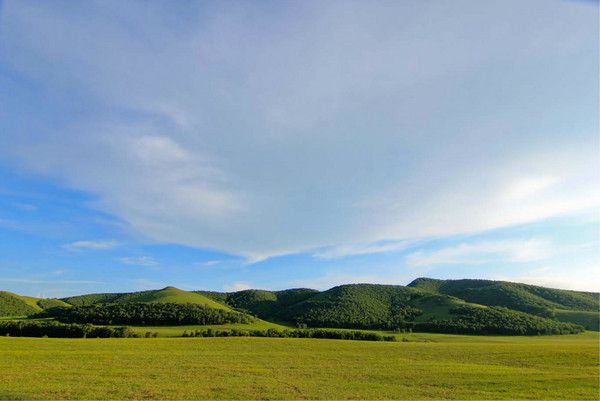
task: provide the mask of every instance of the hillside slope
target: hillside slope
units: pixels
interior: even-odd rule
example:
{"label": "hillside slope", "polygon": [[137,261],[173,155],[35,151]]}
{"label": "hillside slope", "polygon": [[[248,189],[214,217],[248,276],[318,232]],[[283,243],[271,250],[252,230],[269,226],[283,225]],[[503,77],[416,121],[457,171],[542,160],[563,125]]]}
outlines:
{"label": "hillside slope", "polygon": [[188,303],[202,305],[217,309],[231,310],[231,308],[223,304],[198,293],[186,291],[173,287],[166,287],[162,289],[128,293],[110,293],[90,294],[65,298],[61,299],[65,302],[74,306],[85,306],[97,304],[118,303],[172,303],[183,304]]}
{"label": "hillside slope", "polygon": [[[478,297],[473,296],[462,299],[457,295],[465,295],[468,291],[454,291],[455,296],[440,292],[447,289],[443,280],[419,279],[410,286],[362,284],[341,285],[322,292],[306,289],[298,289],[282,291],[247,290],[230,293],[206,292],[205,295],[226,303],[235,308],[252,313],[266,320],[296,324],[305,324],[310,327],[362,328],[397,329],[407,328],[464,332],[473,329],[473,332],[500,333],[507,327],[509,332],[548,333],[570,332],[573,328],[541,316],[533,316],[531,312],[547,311],[561,305],[525,291],[517,286],[496,287],[497,283],[484,280],[473,280],[479,287]],[[578,324],[589,321],[589,315],[573,316],[563,312],[559,321]],[[486,301],[486,291],[490,291],[489,296],[495,297],[501,291],[506,302],[496,306]],[[570,297],[566,302],[571,304],[582,303],[577,297]],[[475,319],[486,321],[485,325],[477,325]],[[509,307],[505,310],[494,308],[497,306]]]}
{"label": "hillside slope", "polygon": [[0,291],[0,316],[24,316],[38,313],[45,309],[57,306],[69,306],[61,300],[51,298],[45,299],[18,295],[10,292]]}
{"label": "hillside slope", "polygon": [[228,293],[204,292],[197,292],[219,301],[224,302],[237,309],[245,311],[267,320],[280,320],[280,313],[287,308],[312,296],[320,292],[316,290],[300,288],[301,289],[291,289],[279,291],[256,290],[252,289]]}
{"label": "hillside slope", "polygon": [[312,327],[346,328],[432,331],[469,334],[506,334],[511,335],[564,334],[580,332],[582,328],[568,323],[563,323],[522,312],[496,307],[489,307],[472,303],[444,294],[408,287],[393,285],[353,284],[338,286],[323,292],[309,291],[296,292],[288,305],[283,305],[276,293],[267,291],[249,290],[228,294],[226,299],[240,309],[242,305],[247,309],[252,309],[267,319],[305,325]]}
{"label": "hillside slope", "polygon": [[413,318],[419,313],[410,306],[416,299],[421,297],[420,291],[397,286],[362,284],[338,286],[315,295],[303,301],[293,305],[281,312],[281,317],[285,320],[305,323],[310,326],[333,327],[362,327],[367,328],[384,326],[388,324],[392,325],[394,320],[401,318]]}
{"label": "hillside slope", "polygon": [[555,318],[561,321],[571,322],[584,325],[587,329],[598,330],[598,313],[600,306],[598,293],[555,289],[531,285],[501,281],[464,279],[460,280],[440,280],[425,278],[418,278],[407,286],[433,293],[453,296],[468,302],[489,306],[499,306],[540,316]]}
{"label": "hillside slope", "polygon": [[305,323],[310,326],[317,327],[381,327],[387,325],[393,326],[394,321],[408,319],[416,321],[425,321],[435,319],[442,319],[450,317],[450,310],[466,303],[460,299],[440,294],[433,294],[417,289],[394,285],[352,284],[335,287],[323,292],[311,289],[292,289],[280,291],[246,290],[229,293],[207,292],[198,292],[219,300],[235,308],[252,313],[263,319],[293,323]]}
{"label": "hillside slope", "polygon": [[[6,316],[30,315],[55,306],[100,307],[110,304],[121,305],[112,309],[97,309],[105,315],[113,310],[128,314],[134,309],[145,315],[149,304],[191,304],[229,312],[236,310],[253,315],[268,321],[292,325],[306,325],[310,327],[417,330],[480,334],[556,334],[574,332],[581,329],[567,323],[575,323],[592,330],[598,330],[598,294],[575,291],[559,290],[516,283],[485,280],[439,280],[422,278],[414,281],[408,286],[368,284],[352,284],[338,286],[325,291],[300,288],[280,291],[248,290],[226,293],[203,291],[188,292],[172,287],[155,290],[126,293],[111,293],[89,294],[58,299],[39,299],[0,291],[0,314]],[[156,308],[156,314],[166,308],[162,306]]]}
{"label": "hillside slope", "polygon": [[459,280],[440,280],[425,278],[419,278],[408,284],[408,287],[421,289],[427,291],[454,296],[472,302],[493,306],[502,306],[517,310],[531,311],[526,309],[536,310],[540,308],[591,311],[597,311],[600,306],[599,293],[566,290],[549,288],[519,283],[501,281],[465,279]]}

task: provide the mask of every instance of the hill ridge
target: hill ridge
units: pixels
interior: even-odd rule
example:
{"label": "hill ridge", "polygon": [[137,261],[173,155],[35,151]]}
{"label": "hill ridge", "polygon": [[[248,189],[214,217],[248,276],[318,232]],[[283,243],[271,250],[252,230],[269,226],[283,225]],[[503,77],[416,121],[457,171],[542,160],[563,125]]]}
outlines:
{"label": "hill ridge", "polygon": [[[205,291],[185,291],[173,286],[167,286],[162,289],[119,293],[94,293],[49,300],[21,296],[0,291],[0,315],[29,315],[53,306],[87,306],[97,304],[143,303],[184,303],[199,304],[222,310],[236,310],[254,315],[265,320],[295,324],[304,324],[314,327],[394,328],[410,324],[424,324],[430,322],[456,320],[458,312],[485,318],[494,314],[496,319],[530,319],[526,316],[580,324],[589,329],[598,330],[598,293],[556,289],[512,282],[476,279],[443,280],[421,277],[406,285],[357,283],[342,284],[323,291],[306,288],[295,288],[276,291],[253,289],[229,292]],[[494,308],[504,308],[508,311],[519,312],[525,315],[510,314]]]}

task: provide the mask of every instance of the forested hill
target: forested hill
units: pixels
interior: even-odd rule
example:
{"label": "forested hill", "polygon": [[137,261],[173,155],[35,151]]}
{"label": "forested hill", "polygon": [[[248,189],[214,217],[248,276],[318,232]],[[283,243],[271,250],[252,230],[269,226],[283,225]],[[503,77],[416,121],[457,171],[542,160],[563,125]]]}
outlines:
{"label": "forested hill", "polygon": [[0,291],[0,316],[19,316],[28,315],[41,312],[45,309],[59,306],[60,307],[68,306],[68,304],[61,300],[52,298],[38,298],[18,295],[10,292]]}
{"label": "forested hill", "polygon": [[[302,288],[279,291],[247,290],[234,292],[186,291],[171,287],[155,290],[127,293],[108,293],[81,295],[59,299],[39,299],[0,292],[0,316],[15,316],[32,315],[53,307],[72,307],[81,308],[70,312],[63,311],[58,316],[74,315],[79,310],[81,316],[101,316],[104,321],[117,321],[107,316],[114,312],[134,316],[157,312],[160,316],[189,315],[198,321],[209,319],[220,321],[239,319],[229,313],[240,312],[256,316],[264,320],[296,326],[396,330],[412,330],[483,334],[555,334],[575,332],[581,329],[571,324],[580,325],[590,330],[598,330],[598,294],[554,289],[517,283],[485,280],[441,280],[420,278],[406,286],[392,285],[358,284],[341,285],[324,291]],[[212,312],[217,309],[228,313]],[[176,305],[198,305],[188,307]]]}
{"label": "forested hill", "polygon": [[545,334],[571,332],[570,328],[547,316],[539,316],[514,310],[488,307],[434,291],[395,285],[352,284],[338,286],[322,292],[305,289],[298,289],[275,292],[260,290],[248,290],[230,293],[202,293],[205,295],[236,308],[256,315],[262,319],[281,322],[287,322],[314,327],[330,327],[397,330],[412,329],[427,331],[466,333],[511,334]]}
{"label": "forested hill", "polygon": [[229,310],[232,309],[223,303],[219,302],[198,293],[186,291],[173,287],[166,287],[159,290],[154,290],[126,293],[106,293],[90,294],[63,298],[62,300],[67,303],[74,306],[87,306],[97,304],[124,303],[171,303],[184,304],[188,303],[192,304],[205,305],[212,308]]}
{"label": "forested hill", "polygon": [[519,283],[500,281],[464,279],[460,280],[439,280],[427,278],[419,278],[408,284],[408,287],[420,289],[432,292],[454,296],[470,302],[478,303],[484,305],[502,306],[526,312],[536,311],[540,309],[566,309],[588,311],[598,311],[600,306],[598,293],[555,289]]}
{"label": "forested hill", "polygon": [[459,298],[467,302],[490,306],[499,306],[536,315],[556,318],[563,321],[569,321],[581,324],[589,329],[598,330],[598,314],[600,306],[600,293],[556,289],[525,284],[501,281],[467,279],[455,280],[441,280],[426,278],[419,278],[408,284],[408,287],[423,290],[431,293],[448,295]]}

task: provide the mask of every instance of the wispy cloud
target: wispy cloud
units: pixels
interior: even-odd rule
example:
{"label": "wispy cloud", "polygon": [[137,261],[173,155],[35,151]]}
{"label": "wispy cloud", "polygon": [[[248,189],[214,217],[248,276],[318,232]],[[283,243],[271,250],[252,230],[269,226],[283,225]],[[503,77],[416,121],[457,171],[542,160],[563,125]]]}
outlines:
{"label": "wispy cloud", "polygon": [[323,249],[313,253],[313,257],[320,259],[337,259],[352,256],[367,255],[372,254],[396,252],[403,250],[410,246],[415,241],[387,241],[381,243],[361,244],[345,245]]}
{"label": "wispy cloud", "polygon": [[92,280],[47,280],[39,279],[17,278],[0,278],[0,282],[12,283],[31,284],[105,284],[105,282],[98,281]]}
{"label": "wispy cloud", "polygon": [[119,246],[119,242],[112,240],[80,240],[82,241],[77,241],[66,244],[63,245],[63,248],[70,251],[89,250],[107,250],[115,248]]}
{"label": "wispy cloud", "polygon": [[210,260],[206,261],[198,262],[194,263],[194,266],[203,267],[209,267],[219,265],[225,263],[225,261],[223,260]]}
{"label": "wispy cloud", "polygon": [[496,261],[514,262],[516,263],[538,261],[549,257],[552,253],[551,245],[548,241],[541,239],[530,239],[526,240],[515,240],[485,241],[473,243],[464,243],[432,251],[419,251],[409,254],[406,258],[407,265],[414,267],[420,267],[436,265],[461,264],[467,265],[472,264],[481,264]]}
{"label": "wispy cloud", "polygon": [[150,256],[132,256],[128,257],[123,257],[116,259],[120,262],[124,264],[131,265],[147,267],[156,267],[160,265],[160,264],[157,260]]}
{"label": "wispy cloud", "polygon": [[[19,112],[0,120],[0,157],[20,169],[57,179],[63,184],[96,196],[93,204],[151,240],[214,249],[246,258],[252,264],[275,256],[304,252],[326,259],[399,250],[385,241],[472,233],[539,220],[600,206],[597,166],[597,17],[593,7],[577,2],[469,2],[469,14],[444,2],[217,2],[212,5],[187,8],[189,3],[87,2],[76,8],[57,7],[51,2],[3,2],[0,43],[11,55],[5,59],[16,89],[0,94],[2,106]],[[47,102],[30,93],[31,82],[47,93],[75,93],[77,101]],[[91,106],[89,112],[77,114],[80,99]],[[579,78],[564,85],[565,72]],[[84,243],[71,249],[102,249]],[[47,115],[62,117],[48,125]]]}
{"label": "wispy cloud", "polygon": [[496,280],[511,281],[525,283],[542,286],[572,290],[600,292],[600,277],[598,273],[600,270],[600,260],[596,263],[586,264],[572,264],[566,269],[562,266],[544,266],[525,272],[510,275],[504,274],[495,274],[491,278]]}
{"label": "wispy cloud", "polygon": [[250,289],[252,288],[251,284],[243,282],[234,282],[236,283],[227,284],[223,286],[224,291],[229,292],[233,292],[245,290]]}

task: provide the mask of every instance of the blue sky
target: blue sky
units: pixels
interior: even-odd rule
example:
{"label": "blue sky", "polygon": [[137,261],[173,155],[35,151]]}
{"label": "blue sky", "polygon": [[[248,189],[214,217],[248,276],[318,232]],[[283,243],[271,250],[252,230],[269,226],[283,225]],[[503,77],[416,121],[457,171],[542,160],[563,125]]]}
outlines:
{"label": "blue sky", "polygon": [[598,99],[598,2],[577,1],[336,2],[121,2],[1,1],[0,6],[0,288],[30,295],[59,296],[88,292],[137,290],[174,285],[187,289],[231,290],[245,288],[327,287],[352,282],[406,284],[416,277],[504,279],[572,289],[600,291],[600,209]]}

